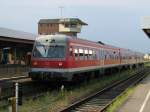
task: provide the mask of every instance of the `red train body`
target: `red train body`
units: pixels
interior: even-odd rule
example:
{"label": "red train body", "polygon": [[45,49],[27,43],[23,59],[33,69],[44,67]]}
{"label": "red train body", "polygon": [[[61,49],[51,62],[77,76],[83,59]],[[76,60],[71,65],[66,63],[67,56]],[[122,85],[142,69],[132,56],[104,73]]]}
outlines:
{"label": "red train body", "polygon": [[119,48],[112,46],[98,43],[90,41],[77,38],[74,38],[63,35],[43,35],[45,36],[40,36],[36,39],[32,54],[32,56],[31,61],[32,59],[31,71],[29,72],[29,76],[34,79],[42,79],[46,80],[51,79],[64,79],[70,81],[78,74],[86,73],[90,71],[99,71],[106,68],[116,67],[130,65],[142,64],[143,62],[143,54],[126,49]]}

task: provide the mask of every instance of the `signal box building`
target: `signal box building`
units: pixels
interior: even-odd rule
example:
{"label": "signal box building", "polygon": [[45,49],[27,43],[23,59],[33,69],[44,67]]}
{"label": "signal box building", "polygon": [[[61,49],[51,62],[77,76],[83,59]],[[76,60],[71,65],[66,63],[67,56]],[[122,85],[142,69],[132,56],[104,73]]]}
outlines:
{"label": "signal box building", "polygon": [[87,25],[88,24],[84,22],[77,18],[64,18],[60,19],[41,19],[38,24],[38,34],[41,35],[57,34],[63,34],[76,37],[78,32],[79,34],[81,31],[81,29],[83,25]]}

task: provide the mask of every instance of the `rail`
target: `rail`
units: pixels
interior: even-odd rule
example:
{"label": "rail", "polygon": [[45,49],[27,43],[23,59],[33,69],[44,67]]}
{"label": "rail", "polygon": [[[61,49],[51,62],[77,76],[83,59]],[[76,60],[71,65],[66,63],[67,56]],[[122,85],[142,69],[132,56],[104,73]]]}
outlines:
{"label": "rail", "polygon": [[79,112],[77,111],[84,112],[101,112],[105,111],[110,104],[114,101],[116,97],[120,95],[123,91],[127,89],[129,86],[134,85],[141,80],[149,73],[150,73],[150,69],[148,68],[145,69],[141,71],[140,71],[134,75],[122,81],[115,82],[115,83],[107,87],[102,90],[100,90],[100,91],[89,96],[71,105],[60,111],[61,112]]}

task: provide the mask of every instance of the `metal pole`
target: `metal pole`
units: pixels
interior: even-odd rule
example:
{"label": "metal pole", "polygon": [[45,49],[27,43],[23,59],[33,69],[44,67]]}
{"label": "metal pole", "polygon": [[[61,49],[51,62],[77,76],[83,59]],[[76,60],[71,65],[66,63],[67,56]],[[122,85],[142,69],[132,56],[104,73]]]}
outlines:
{"label": "metal pole", "polygon": [[60,8],[60,14],[61,18],[63,18],[62,15],[62,11],[64,7],[62,6],[58,7]]}
{"label": "metal pole", "polygon": [[18,93],[19,89],[18,86],[19,86],[18,81],[15,85],[16,89],[15,87],[16,92],[15,90],[16,103],[16,112],[18,112]]}

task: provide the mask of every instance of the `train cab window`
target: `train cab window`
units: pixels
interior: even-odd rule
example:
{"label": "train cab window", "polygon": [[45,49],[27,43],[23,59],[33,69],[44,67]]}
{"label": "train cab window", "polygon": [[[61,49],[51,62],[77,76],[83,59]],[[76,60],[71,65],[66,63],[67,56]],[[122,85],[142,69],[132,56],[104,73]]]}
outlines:
{"label": "train cab window", "polygon": [[64,58],[65,56],[65,46],[61,46],[55,45],[57,46],[49,46],[46,48],[45,49],[49,50],[47,52],[47,56],[45,57],[50,58]]}
{"label": "train cab window", "polygon": [[80,48],[79,50],[79,54],[80,60],[84,60],[84,56],[83,49]]}
{"label": "train cab window", "polygon": [[78,60],[78,49],[76,48],[75,47],[74,52],[75,60]]}

